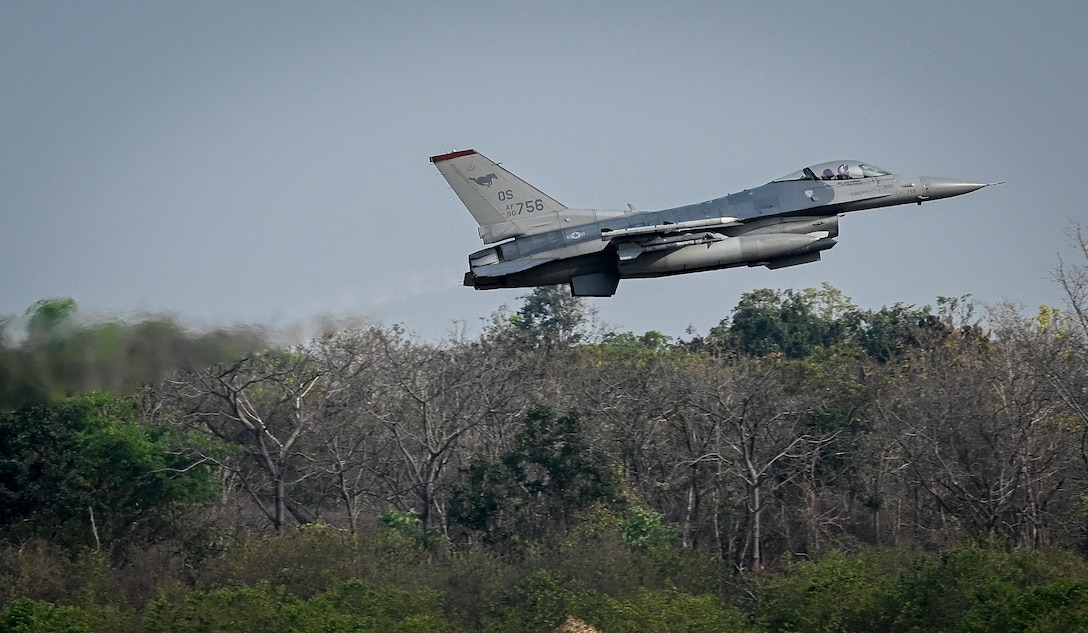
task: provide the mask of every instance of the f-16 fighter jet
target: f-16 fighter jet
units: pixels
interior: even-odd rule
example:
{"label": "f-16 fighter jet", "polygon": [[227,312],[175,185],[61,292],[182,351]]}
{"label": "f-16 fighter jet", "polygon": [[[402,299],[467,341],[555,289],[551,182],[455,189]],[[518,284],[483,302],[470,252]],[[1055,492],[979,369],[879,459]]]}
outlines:
{"label": "f-16 fighter jet", "polygon": [[612,296],[621,279],[656,277],[739,266],[764,266],[775,269],[818,261],[822,252],[835,246],[840,216],[847,212],[935,200],[965,194],[993,184],[923,176],[894,174],[868,163],[844,160],[810,166],[757,187],[701,203],[655,211],[570,209],[471,148],[429,158],[479,224],[479,235],[485,244],[496,244],[471,254],[463,285],[486,289],[568,284],[574,296]]}

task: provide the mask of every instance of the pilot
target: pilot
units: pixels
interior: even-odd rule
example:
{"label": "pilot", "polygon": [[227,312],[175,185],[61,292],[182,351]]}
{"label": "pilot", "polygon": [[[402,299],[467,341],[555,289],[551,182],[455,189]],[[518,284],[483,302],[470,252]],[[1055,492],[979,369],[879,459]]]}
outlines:
{"label": "pilot", "polygon": [[835,179],[835,174],[829,167],[823,170],[821,175],[821,179],[826,180],[830,180]]}

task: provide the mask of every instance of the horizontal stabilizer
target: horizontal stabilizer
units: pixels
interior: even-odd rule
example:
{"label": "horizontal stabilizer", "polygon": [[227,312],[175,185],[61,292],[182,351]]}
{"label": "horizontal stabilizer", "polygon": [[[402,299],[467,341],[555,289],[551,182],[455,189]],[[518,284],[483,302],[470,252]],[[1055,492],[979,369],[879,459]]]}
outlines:
{"label": "horizontal stabilizer", "polygon": [[472,271],[476,276],[485,277],[494,277],[511,274],[523,271],[554,260],[557,258],[551,257],[549,258],[523,258],[480,266],[472,267]]}

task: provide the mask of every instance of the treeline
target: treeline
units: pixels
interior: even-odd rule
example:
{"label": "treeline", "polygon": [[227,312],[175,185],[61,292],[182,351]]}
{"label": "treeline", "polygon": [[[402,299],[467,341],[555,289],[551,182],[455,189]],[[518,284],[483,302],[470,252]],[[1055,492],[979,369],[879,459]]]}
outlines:
{"label": "treeline", "polygon": [[[601,526],[570,533],[550,554],[543,551],[514,560],[479,549],[450,548],[440,552],[421,552],[408,537],[394,530],[353,535],[324,526],[310,526],[275,536],[246,536],[222,556],[204,563],[188,583],[162,582],[142,600],[133,600],[133,575],[90,553],[61,567],[51,554],[35,549],[18,558],[24,586],[36,594],[6,600],[0,610],[0,631],[107,633],[147,632],[362,633],[576,632],[641,633],[648,631],[703,633],[856,632],[1059,633],[1088,630],[1088,568],[1081,557],[1060,551],[954,548],[940,554],[864,548],[854,553],[829,552],[820,562],[792,561],[775,572],[723,579],[714,561],[662,547],[638,551]],[[0,561],[8,575],[14,553],[9,551]],[[562,625],[574,618],[595,628]]]}
{"label": "treeline", "polygon": [[104,320],[89,322],[80,319],[75,301],[68,298],[42,300],[28,309],[24,317],[0,319],[0,411],[42,404],[49,404],[68,396],[104,391],[120,395],[130,395],[146,385],[156,384],[178,369],[204,367],[266,348],[269,342],[262,330],[255,328],[218,329],[204,332],[189,331],[172,318],[164,316],[126,320]]}
{"label": "treeline", "polygon": [[[293,347],[273,347],[249,334],[196,335],[159,323],[81,325],[67,300],[44,301],[27,312],[25,334],[4,339],[0,401],[0,532],[8,548],[0,564],[6,617],[49,618],[64,606],[109,605],[130,630],[156,630],[147,618],[208,623],[192,630],[226,629],[221,603],[297,612],[299,618],[345,617],[344,630],[551,630],[570,612],[615,632],[669,613],[709,618],[652,627],[672,630],[973,630],[1015,611],[1022,630],[1047,630],[1042,606],[1064,605],[1061,617],[1083,618],[1088,602],[1082,558],[1088,549],[1088,265],[1061,265],[1054,272],[1068,305],[1026,313],[1014,306],[978,306],[966,298],[939,298],[934,306],[861,309],[835,288],[749,292],[716,328],[688,339],[612,331],[562,288],[537,288],[514,313],[498,312],[480,334],[422,343],[397,327],[346,328]],[[418,607],[386,616],[365,610],[386,600]],[[76,573],[97,564],[111,573]]]}

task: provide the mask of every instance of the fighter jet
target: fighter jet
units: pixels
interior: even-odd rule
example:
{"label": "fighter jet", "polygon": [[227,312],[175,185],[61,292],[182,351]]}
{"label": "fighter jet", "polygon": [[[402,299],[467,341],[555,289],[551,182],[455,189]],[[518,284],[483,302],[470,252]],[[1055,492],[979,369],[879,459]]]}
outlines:
{"label": "fighter jet", "polygon": [[836,242],[840,215],[847,212],[935,200],[965,194],[996,183],[980,183],[944,178],[894,174],[868,163],[850,160],[834,161],[807,167],[757,187],[699,203],[656,211],[570,209],[471,148],[429,158],[479,224],[479,235],[485,244],[497,244],[471,254],[463,284],[478,289],[510,288],[568,284],[573,296],[612,296],[621,279],[657,277],[740,266],[776,269],[818,261]]}

